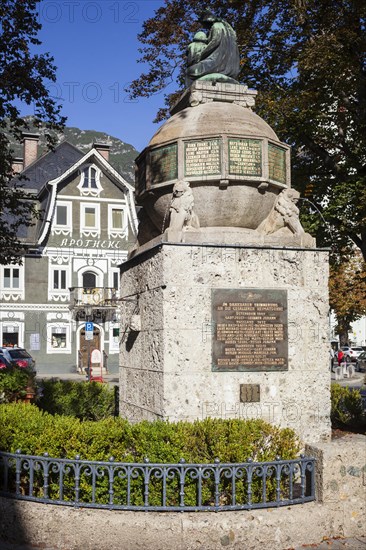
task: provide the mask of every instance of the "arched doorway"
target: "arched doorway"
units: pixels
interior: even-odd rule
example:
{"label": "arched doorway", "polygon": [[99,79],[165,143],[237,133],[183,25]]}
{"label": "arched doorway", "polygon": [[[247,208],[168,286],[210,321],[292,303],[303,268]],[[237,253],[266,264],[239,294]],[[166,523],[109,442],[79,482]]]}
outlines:
{"label": "arched doorway", "polygon": [[88,362],[92,352],[95,348],[101,351],[101,332],[99,328],[94,325],[93,334],[93,340],[85,340],[85,326],[80,330],[79,337],[79,370],[84,371],[88,366]]}

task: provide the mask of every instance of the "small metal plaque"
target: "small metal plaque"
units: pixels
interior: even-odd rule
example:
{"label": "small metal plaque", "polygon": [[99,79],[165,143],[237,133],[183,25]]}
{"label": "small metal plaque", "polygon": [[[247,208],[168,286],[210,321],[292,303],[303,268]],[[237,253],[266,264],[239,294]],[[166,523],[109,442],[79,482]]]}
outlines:
{"label": "small metal plaque", "polygon": [[150,168],[152,176],[152,184],[156,184],[176,179],[178,175],[177,143],[151,150],[150,154]]}
{"label": "small metal plaque", "polygon": [[260,176],[262,175],[262,141],[253,139],[229,139],[229,172],[231,175]]}
{"label": "small metal plaque", "polygon": [[221,140],[217,139],[193,140],[185,143],[185,176],[193,176],[216,175],[221,174]]}
{"label": "small metal plaque", "polygon": [[240,387],[240,402],[243,403],[249,403],[260,402],[260,385],[258,384],[241,384]]}
{"label": "small metal plaque", "polygon": [[212,344],[212,370],[221,372],[240,371],[282,371],[288,369],[288,342],[287,331],[288,327],[287,314],[287,291],[275,289],[212,289],[212,322],[214,329],[214,336]]}
{"label": "small metal plaque", "polygon": [[268,149],[269,167],[269,178],[272,180],[277,181],[284,184],[286,183],[286,153],[285,149],[279,147],[269,143]]}

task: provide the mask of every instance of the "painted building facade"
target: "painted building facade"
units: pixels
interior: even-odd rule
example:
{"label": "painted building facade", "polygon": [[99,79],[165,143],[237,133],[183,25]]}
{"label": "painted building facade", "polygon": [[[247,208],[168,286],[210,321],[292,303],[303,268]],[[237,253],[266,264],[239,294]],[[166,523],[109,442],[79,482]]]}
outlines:
{"label": "painted building facade", "polygon": [[[41,218],[21,235],[26,250],[22,265],[0,266],[0,345],[25,347],[35,359],[38,373],[55,373],[82,372],[88,364],[91,352],[95,349],[100,351],[100,368],[107,368],[109,372],[118,372],[119,337],[118,300],[120,296],[119,281],[119,265],[126,259],[128,247],[136,237],[136,214],[134,204],[133,187],[108,163],[108,147],[97,143],[86,155],[67,142],[63,142],[53,151],[36,160],[34,153],[38,136],[27,135],[24,144],[24,185],[35,200],[37,207],[42,213]],[[86,340],[85,321],[93,322],[92,339]]]}

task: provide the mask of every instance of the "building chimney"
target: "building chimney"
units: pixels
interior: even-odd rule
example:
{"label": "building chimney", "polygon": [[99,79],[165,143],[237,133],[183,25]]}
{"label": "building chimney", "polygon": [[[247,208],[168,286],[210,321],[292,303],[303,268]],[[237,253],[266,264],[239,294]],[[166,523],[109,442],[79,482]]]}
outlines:
{"label": "building chimney", "polygon": [[110,143],[96,142],[93,143],[93,148],[95,148],[108,162],[109,160],[109,156],[111,145]]}
{"label": "building chimney", "polygon": [[23,158],[17,157],[13,159],[12,168],[14,174],[19,174],[22,172],[23,168]]}
{"label": "building chimney", "polygon": [[37,159],[38,150],[39,134],[33,133],[27,133],[23,132],[23,153],[24,163],[23,170],[27,167]]}

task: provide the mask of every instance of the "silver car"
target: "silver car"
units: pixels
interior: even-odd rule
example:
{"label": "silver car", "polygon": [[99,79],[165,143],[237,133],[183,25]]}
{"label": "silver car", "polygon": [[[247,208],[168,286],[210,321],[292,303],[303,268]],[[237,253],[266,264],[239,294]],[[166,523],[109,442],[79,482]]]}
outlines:
{"label": "silver car", "polygon": [[344,346],[340,348],[344,353],[346,361],[349,361],[356,362],[359,355],[364,352],[364,349],[360,346],[354,346],[352,347],[348,346]]}
{"label": "silver car", "polygon": [[358,356],[356,364],[356,370],[364,372],[366,372],[366,352],[364,351]]}

